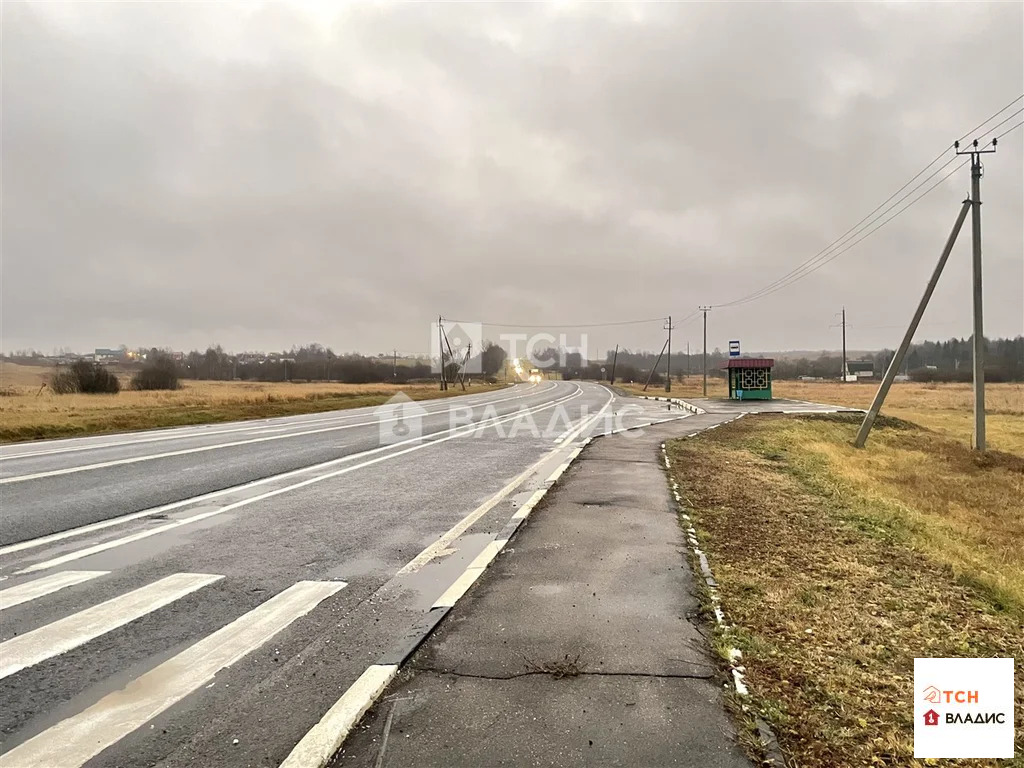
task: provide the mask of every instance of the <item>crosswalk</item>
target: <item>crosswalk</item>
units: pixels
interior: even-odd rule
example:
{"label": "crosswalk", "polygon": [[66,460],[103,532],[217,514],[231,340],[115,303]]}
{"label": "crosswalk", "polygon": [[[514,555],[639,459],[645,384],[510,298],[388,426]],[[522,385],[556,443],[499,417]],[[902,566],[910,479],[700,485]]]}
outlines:
{"label": "crosswalk", "polygon": [[[299,581],[146,672],[77,713],[71,715],[0,755],[0,768],[78,768],[208,682],[219,672],[260,648],[289,625],[347,586],[343,581]],[[0,680],[48,660],[53,659],[224,579],[220,574],[173,573],[0,643]],[[0,612],[109,575],[103,571],[65,571],[0,590]]]}
{"label": "crosswalk", "polygon": [[20,585],[0,591],[0,611],[16,606],[103,575],[107,575],[107,571],[68,571],[57,573]]}

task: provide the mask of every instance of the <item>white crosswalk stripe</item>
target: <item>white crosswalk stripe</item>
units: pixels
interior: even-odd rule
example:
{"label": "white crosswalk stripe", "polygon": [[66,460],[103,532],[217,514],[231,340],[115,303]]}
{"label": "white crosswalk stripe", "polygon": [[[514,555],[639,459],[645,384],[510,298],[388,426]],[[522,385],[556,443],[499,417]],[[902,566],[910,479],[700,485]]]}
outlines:
{"label": "white crosswalk stripe", "polygon": [[220,575],[177,573],[34,630],[0,643],[0,680],[30,666],[68,651],[162,607],[224,577]]}
{"label": "white crosswalk stripe", "polygon": [[0,591],[0,611],[28,602],[63,589],[110,573],[106,571],[64,571],[42,578]]}
{"label": "white crosswalk stripe", "polygon": [[0,768],[77,768],[212,679],[218,671],[230,666],[268,641],[294,621],[312,610],[321,602],[345,587],[345,582],[302,581],[297,583],[131,682],[121,690],[109,694],[87,709],[60,722],[0,756]]}

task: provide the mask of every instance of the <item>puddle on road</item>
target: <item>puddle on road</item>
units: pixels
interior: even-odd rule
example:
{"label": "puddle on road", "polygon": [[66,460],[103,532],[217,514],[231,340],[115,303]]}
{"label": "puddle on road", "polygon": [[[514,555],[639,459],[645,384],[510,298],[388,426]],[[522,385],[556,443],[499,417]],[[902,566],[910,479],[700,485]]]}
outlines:
{"label": "puddle on road", "polygon": [[436,601],[463,572],[466,568],[494,539],[494,534],[490,533],[464,534],[452,544],[451,553],[434,559],[417,571],[396,577],[393,585],[396,590],[409,592],[415,609],[429,610]]}
{"label": "puddle on road", "polygon": [[[204,531],[235,520],[238,516],[233,513],[226,513],[181,526],[74,561],[74,568],[81,570],[105,570],[114,571],[146,561],[180,545],[190,543]],[[166,522],[153,520],[153,523]]]}

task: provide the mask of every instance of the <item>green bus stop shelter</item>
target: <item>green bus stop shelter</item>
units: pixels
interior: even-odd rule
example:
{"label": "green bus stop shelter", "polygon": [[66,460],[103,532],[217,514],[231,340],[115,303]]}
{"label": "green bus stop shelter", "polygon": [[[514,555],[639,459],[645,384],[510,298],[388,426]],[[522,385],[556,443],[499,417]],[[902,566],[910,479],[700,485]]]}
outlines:
{"label": "green bus stop shelter", "polygon": [[774,360],[769,358],[732,358],[721,366],[727,371],[729,390],[729,398],[736,400],[772,400],[772,369],[774,365]]}

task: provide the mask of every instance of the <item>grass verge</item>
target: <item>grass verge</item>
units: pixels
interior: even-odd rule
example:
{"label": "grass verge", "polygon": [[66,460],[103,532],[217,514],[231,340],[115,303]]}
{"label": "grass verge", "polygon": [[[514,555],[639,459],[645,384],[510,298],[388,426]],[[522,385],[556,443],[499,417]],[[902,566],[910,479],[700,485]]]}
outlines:
{"label": "grass verge", "polygon": [[[970,444],[973,431],[973,397],[971,385],[962,383],[935,383],[897,382],[892,386],[882,410],[882,415],[914,422],[942,435]],[[988,448],[1024,455],[1024,383],[999,383],[986,385],[987,436]],[[878,382],[798,381],[779,380],[772,383],[775,398],[785,398],[864,409],[869,407],[877,391]],[[686,399],[701,398],[702,383],[700,378],[692,376],[680,381],[674,381],[671,396]],[[642,384],[617,384],[624,391],[665,397],[664,387],[649,388],[647,392],[642,392]],[[724,379],[709,379],[709,398],[725,398],[727,394]]]}
{"label": "grass verge", "polygon": [[[460,386],[441,393],[435,385],[348,384],[312,383],[186,382],[179,390],[164,392],[123,391],[116,395],[65,395],[11,388],[0,397],[0,442],[67,437],[304,414],[380,405],[400,391],[415,401],[463,394]],[[502,385],[476,385],[466,388],[470,394],[500,389]]]}
{"label": "grass verge", "polygon": [[[848,446],[859,421],[853,415],[809,417],[760,417],[743,419],[693,439],[668,444],[672,466],[717,579],[723,608],[736,629],[734,640],[742,651],[755,707],[773,727],[784,750],[799,767],[958,764],[954,761],[918,761],[913,758],[913,661],[914,657],[996,656],[1017,658],[1017,750],[1024,747],[1024,457],[995,452],[979,457],[959,442],[905,421],[881,419],[867,451]],[[1000,765],[978,760],[962,764]]]}

